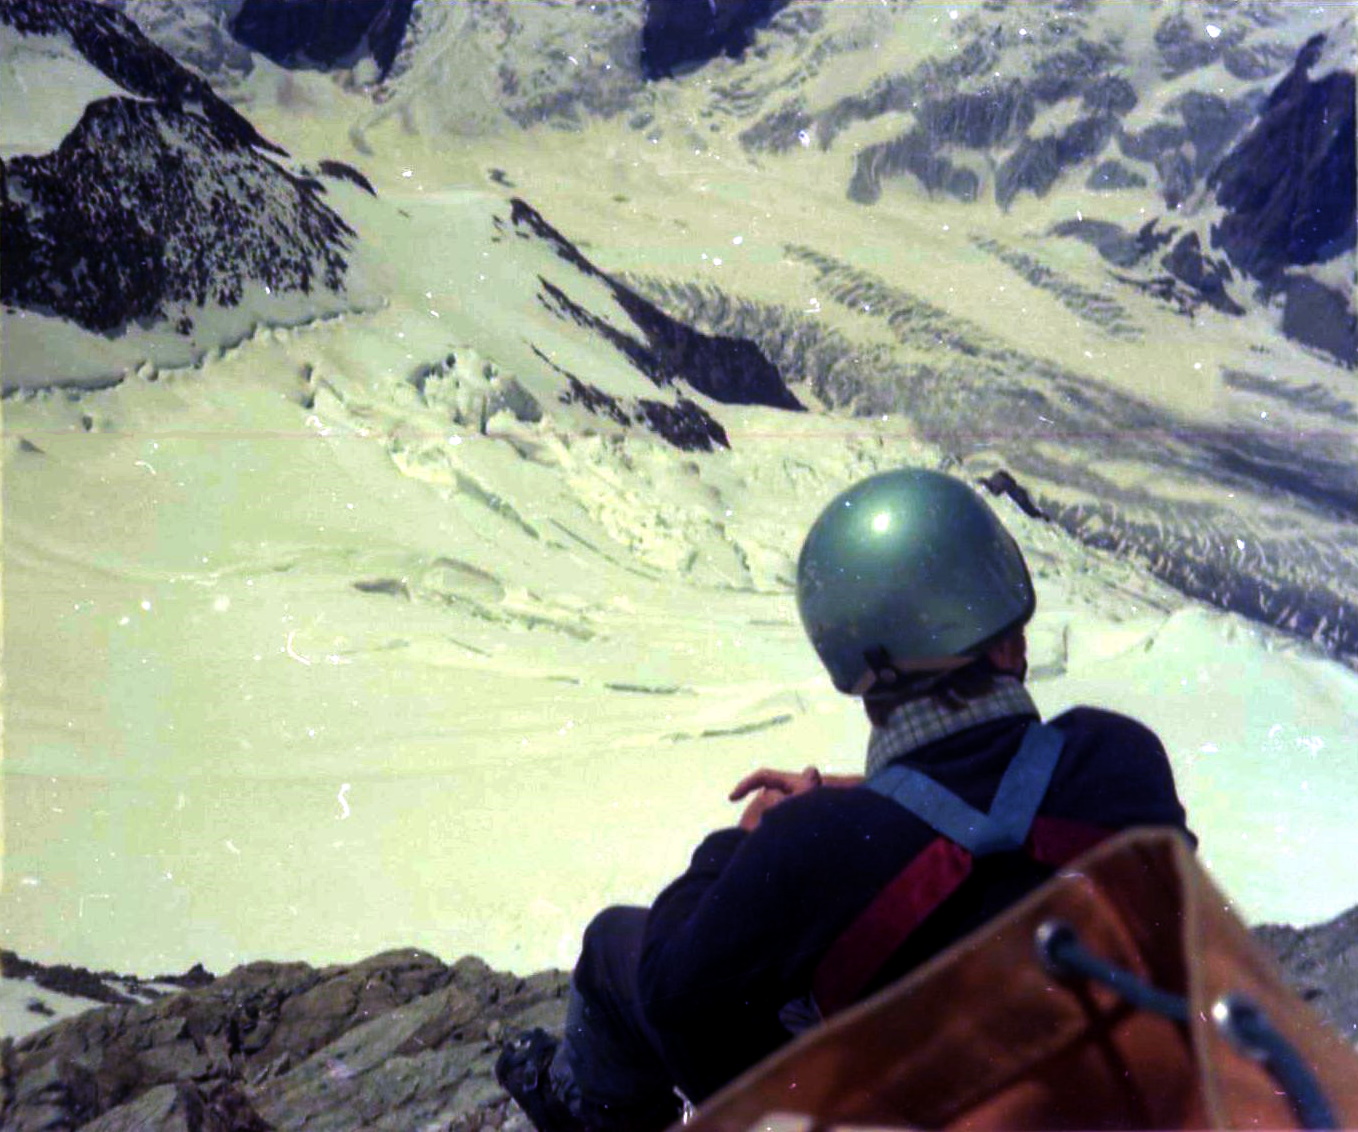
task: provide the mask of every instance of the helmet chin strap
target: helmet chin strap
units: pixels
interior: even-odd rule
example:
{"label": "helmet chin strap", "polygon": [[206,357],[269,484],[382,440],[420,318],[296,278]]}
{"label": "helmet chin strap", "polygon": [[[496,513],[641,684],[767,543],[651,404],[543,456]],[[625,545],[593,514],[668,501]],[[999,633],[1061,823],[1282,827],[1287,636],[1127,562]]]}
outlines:
{"label": "helmet chin strap", "polygon": [[860,686],[866,679],[867,685],[861,690],[865,692],[883,685],[890,689],[901,681],[901,673],[893,664],[887,650],[880,644],[866,650],[863,655],[869,671],[860,679]]}
{"label": "helmet chin strap", "polygon": [[895,695],[907,686],[918,692],[925,692],[933,683],[952,672],[975,662],[978,658],[970,656],[955,656],[926,658],[903,663],[892,658],[883,645],[875,645],[863,653],[867,669],[853,688],[851,694],[866,697]]}

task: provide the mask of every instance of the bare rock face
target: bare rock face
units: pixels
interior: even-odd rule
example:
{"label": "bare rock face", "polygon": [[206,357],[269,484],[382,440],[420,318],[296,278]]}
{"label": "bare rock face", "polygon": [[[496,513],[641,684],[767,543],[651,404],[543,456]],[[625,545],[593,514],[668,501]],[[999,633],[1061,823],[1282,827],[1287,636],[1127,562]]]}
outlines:
{"label": "bare rock face", "polygon": [[1325,285],[1303,274],[1288,275],[1282,287],[1285,298],[1282,325],[1284,334],[1304,344],[1327,353],[1350,368],[1358,367],[1358,317],[1353,296]]}
{"label": "bare rock face", "polygon": [[[1243,102],[1232,103],[1214,94],[1190,90],[1171,103],[1184,125],[1157,123],[1136,134],[1121,131],[1118,142],[1125,155],[1155,164],[1166,201],[1172,208],[1205,182],[1225,213],[1210,230],[1210,243],[1220,256],[1207,255],[1198,232],[1185,232],[1157,263],[1168,274],[1125,279],[1191,313],[1203,304],[1235,316],[1246,309],[1228,290],[1241,274],[1264,301],[1282,296],[1282,333],[1351,367],[1358,363],[1358,322],[1352,298],[1305,274],[1304,269],[1352,252],[1355,246],[1355,79],[1352,71],[1334,70],[1314,81],[1310,76],[1326,48],[1325,36],[1316,36],[1301,49],[1287,75],[1277,84],[1256,113]],[[1052,232],[1093,243],[1109,262],[1124,268],[1140,265],[1154,248],[1137,249],[1131,237],[1119,231],[1113,236],[1081,220],[1059,223]],[[1034,161],[1023,171],[1030,182],[1047,183],[1061,163]],[[1124,175],[1114,164],[1091,175],[1091,184]]]}
{"label": "bare rock face", "polygon": [[42,36],[67,39],[71,52],[127,93],[91,101],[75,126],[52,152],[16,156],[0,165],[0,297],[9,305],[69,319],[88,330],[110,334],[169,320],[181,334],[191,334],[196,309],[237,307],[252,286],[267,295],[342,291],[353,230],[324,201],[321,181],[286,170],[276,159],[284,154],[201,80],[148,40],[125,15],[85,0],[0,0],[0,33],[19,37]]}
{"label": "bare rock face", "polygon": [[181,1081],[154,1088],[82,1126],[90,1132],[141,1132],[152,1129],[162,1132],[271,1132],[272,1126],[263,1120],[237,1085],[227,1082],[205,1087],[192,1082]]}
{"label": "bare rock face", "polygon": [[1287,266],[1322,262],[1355,247],[1355,78],[1351,72],[1335,71],[1314,82],[1308,76],[1325,44],[1319,35],[1304,47],[1291,73],[1274,89],[1251,132],[1222,161],[1209,180],[1218,200],[1228,211],[1214,236],[1240,270],[1263,280],[1274,278]]}
{"label": "bare rock face", "polygon": [[1161,259],[1162,266],[1173,276],[1185,284],[1206,303],[1226,314],[1239,315],[1244,313],[1244,308],[1234,301],[1227,292],[1226,284],[1234,278],[1229,265],[1223,261],[1214,261],[1203,253],[1197,232],[1190,232],[1177,241],[1170,252]]}
{"label": "bare rock face", "polygon": [[470,957],[450,966],[420,951],[382,953],[356,964],[318,969],[305,964],[254,963],[199,987],[147,1004],[106,1007],[75,1016],[17,1042],[0,1041],[0,1126],[8,1132],[85,1128],[104,1132],[263,1132],[269,1128],[380,1129],[500,1127],[512,1110],[491,1072],[501,1039],[536,1024],[558,1031],[564,1023],[566,976],[549,971],[525,979],[495,972]]}
{"label": "bare rock face", "polygon": [[[557,256],[587,275],[604,283],[641,333],[640,337],[623,333],[578,304],[548,280],[540,279],[539,301],[556,317],[590,328],[612,344],[660,389],[668,388],[680,380],[714,401],[730,404],[756,404],[800,412],[804,408],[789,389],[776,366],[749,339],[705,334],[670,316],[622,282],[600,271],[564,236],[523,199],[514,198],[510,222],[518,232],[545,240]],[[569,372],[561,371],[569,386],[562,399],[621,424],[640,421],[679,449],[708,451],[730,445],[722,425],[697,403],[682,397],[673,405],[643,399],[633,410]],[[544,356],[546,364],[559,368]]]}

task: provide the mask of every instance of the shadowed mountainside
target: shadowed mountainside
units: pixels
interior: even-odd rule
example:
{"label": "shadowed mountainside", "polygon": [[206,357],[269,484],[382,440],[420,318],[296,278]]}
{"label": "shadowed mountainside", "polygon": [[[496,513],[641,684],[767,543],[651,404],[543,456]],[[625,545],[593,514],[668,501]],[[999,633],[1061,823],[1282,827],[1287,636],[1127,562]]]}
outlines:
{"label": "shadowed mountainside", "polygon": [[699,66],[722,53],[738,57],[753,41],[752,27],[767,21],[779,9],[787,6],[790,0],[711,0],[707,3],[695,3],[690,0],[647,0],[641,44],[641,66],[646,77],[652,79],[671,77],[679,68]]}
{"label": "shadowed mountainside", "polygon": [[378,67],[378,78],[388,73],[404,39],[415,0],[245,0],[230,25],[231,31],[238,41],[284,66],[324,68],[353,65],[359,57],[370,55]]}

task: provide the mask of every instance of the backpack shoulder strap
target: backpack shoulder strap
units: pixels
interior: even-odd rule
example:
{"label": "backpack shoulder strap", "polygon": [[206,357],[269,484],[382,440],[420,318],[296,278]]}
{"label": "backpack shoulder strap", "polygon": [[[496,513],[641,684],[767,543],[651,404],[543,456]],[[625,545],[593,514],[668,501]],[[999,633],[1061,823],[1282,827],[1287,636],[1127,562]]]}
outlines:
{"label": "backpack shoulder strap", "polygon": [[[1062,831],[1034,830],[1036,812],[1047,791],[1064,742],[1058,730],[1034,721],[1026,730],[1021,746],[1002,779],[989,813],[982,813],[917,770],[894,764],[871,778],[865,786],[901,805],[940,834],[879,893],[829,948],[814,972],[812,994],[824,1018],[853,1003],[914,930],[964,882],[971,872],[974,857],[1023,848],[1031,833],[1041,833],[1034,856],[1048,864],[1046,857],[1060,855],[1067,846]],[[1083,841],[1078,829],[1070,836]]]}
{"label": "backpack shoulder strap", "polygon": [[1025,845],[1034,817],[1049,786],[1063,746],[1063,735],[1056,729],[1035,721],[1027,727],[1021,745],[1002,778],[988,814],[980,812],[917,769],[893,763],[867,781],[866,787],[896,802],[942,835],[978,856],[1018,849]]}
{"label": "backpack shoulder strap", "polygon": [[852,1004],[905,940],[972,872],[972,854],[946,838],[938,837],[886,886],[830,947],[817,966],[812,980],[812,995],[822,1016],[826,1018]]}
{"label": "backpack shoulder strap", "polygon": [[1035,860],[1055,868],[1063,866],[1096,846],[1115,832],[1110,828],[1090,823],[1046,816],[1039,816],[1034,819],[1025,850]]}

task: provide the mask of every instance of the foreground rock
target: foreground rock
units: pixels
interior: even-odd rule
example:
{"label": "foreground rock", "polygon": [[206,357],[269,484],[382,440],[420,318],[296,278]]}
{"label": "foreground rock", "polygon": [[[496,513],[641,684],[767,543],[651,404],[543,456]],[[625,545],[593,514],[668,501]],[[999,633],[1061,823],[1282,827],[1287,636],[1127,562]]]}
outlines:
{"label": "foreground rock", "polygon": [[567,979],[561,972],[544,972],[525,979],[497,972],[469,957],[449,966],[424,952],[402,951],[381,954],[353,965],[317,969],[305,964],[253,963],[202,986],[146,1004],[109,1006],[77,1015],[17,1042],[0,1041],[0,1126],[8,1132],[85,1128],[98,1131],[249,1132],[275,1128],[464,1130],[526,1125],[494,1081],[492,1069],[501,1036],[538,1024],[557,1031],[563,1025]]}
{"label": "foreground rock", "polygon": [[1279,960],[1291,986],[1351,1043],[1358,1045],[1358,907],[1327,923],[1302,929],[1284,925],[1270,925],[1257,928],[1255,934]]}
{"label": "foreground rock", "polygon": [[[148,1004],[104,1006],[62,1021],[19,1041],[0,1040],[0,1128],[12,1132],[79,1128],[94,1132],[266,1132],[272,1129],[473,1131],[486,1128],[528,1132],[527,1122],[494,1081],[492,1067],[502,1039],[534,1025],[560,1032],[564,1021],[567,975],[555,970],[525,978],[493,971],[475,957],[448,966],[427,953],[411,950],[383,953],[353,965],[314,968],[305,964],[255,963]],[[1291,984],[1351,1043],[1358,1035],[1358,908],[1329,923],[1302,930],[1275,926],[1258,928],[1255,935],[1278,957]],[[56,969],[23,963],[27,976],[40,982]],[[61,969],[60,981],[71,989],[71,969]],[[82,986],[102,978],[84,971]],[[22,962],[8,956],[9,972]],[[193,973],[195,984],[211,977]]]}

